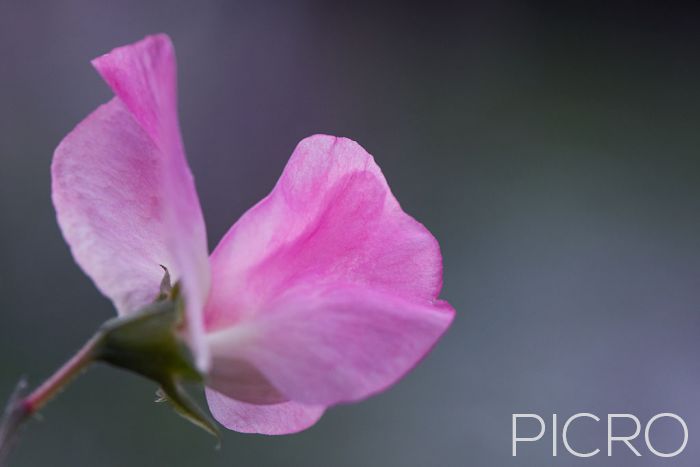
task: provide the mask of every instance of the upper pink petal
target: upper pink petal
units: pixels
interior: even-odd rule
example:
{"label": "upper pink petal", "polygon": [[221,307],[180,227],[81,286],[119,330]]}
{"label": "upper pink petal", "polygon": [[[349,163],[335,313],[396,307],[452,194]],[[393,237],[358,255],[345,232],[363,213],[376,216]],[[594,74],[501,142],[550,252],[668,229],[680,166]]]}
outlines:
{"label": "upper pink petal", "polygon": [[[229,328],[225,328],[208,335],[212,354],[248,362],[264,374],[273,386],[291,400],[308,404],[329,405],[360,400],[387,388],[414,367],[432,348],[451,323],[455,311],[445,302],[437,301],[433,303],[412,301],[356,285],[330,284],[323,287],[309,285],[289,291],[282,296],[263,313]],[[210,376],[214,386],[223,369],[214,364]]]}
{"label": "upper pink petal", "polygon": [[267,303],[297,284],[341,282],[360,285],[418,301],[432,301],[439,293],[442,281],[442,264],[438,243],[426,228],[402,211],[374,160],[360,145],[348,139],[319,135],[305,139],[298,145],[273,191],[243,216],[224,237],[211,256],[213,282],[205,319],[209,330],[229,325],[250,315],[264,311]]}
{"label": "upper pink petal", "polygon": [[[402,211],[372,157],[356,143],[347,139],[316,135],[299,143],[273,192],[245,214],[231,229],[211,255],[212,287],[205,313],[210,349],[213,356],[209,385],[237,400],[250,397],[251,387],[264,388],[264,394],[275,395],[274,388],[290,400],[312,404],[326,405],[361,399],[389,386],[415,365],[432,347],[453,320],[453,309],[437,299],[441,286],[442,264],[438,243],[426,228]],[[251,375],[247,384],[231,384],[231,375]]]}
{"label": "upper pink petal", "polygon": [[55,152],[52,168],[52,195],[60,226],[77,262],[94,281],[99,289],[113,300],[120,314],[132,312],[155,298],[163,272],[158,265],[166,266],[174,279],[181,282],[186,304],[189,338],[201,369],[206,367],[209,359],[204,344],[202,310],[209,290],[209,270],[205,227],[192,175],[187,164],[178,127],[175,54],[170,40],[166,35],[157,35],[128,46],[120,47],[92,62],[117,95],[114,99],[94,112],[65,137]]}
{"label": "upper pink petal", "polygon": [[295,433],[307,429],[318,421],[324,412],[324,407],[291,402],[285,402],[267,405],[259,405],[242,402],[228,397],[211,389],[206,389],[206,395],[209,407],[216,420],[229,429],[244,433],[254,433],[270,435],[279,435]]}

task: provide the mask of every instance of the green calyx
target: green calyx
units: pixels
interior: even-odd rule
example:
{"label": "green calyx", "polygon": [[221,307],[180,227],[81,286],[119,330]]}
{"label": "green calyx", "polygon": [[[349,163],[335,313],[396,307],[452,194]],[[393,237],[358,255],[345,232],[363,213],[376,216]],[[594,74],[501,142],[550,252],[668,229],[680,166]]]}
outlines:
{"label": "green calyx", "polygon": [[94,361],[101,361],[134,372],[154,381],[160,385],[159,400],[166,400],[171,403],[177,412],[185,418],[218,438],[219,432],[216,426],[187,393],[182,384],[186,382],[202,382],[203,378],[195,366],[190,351],[179,335],[178,330],[184,323],[184,304],[177,285],[173,288],[163,287],[157,301],[134,314],[109,320],[98,331],[96,344],[93,351]]}

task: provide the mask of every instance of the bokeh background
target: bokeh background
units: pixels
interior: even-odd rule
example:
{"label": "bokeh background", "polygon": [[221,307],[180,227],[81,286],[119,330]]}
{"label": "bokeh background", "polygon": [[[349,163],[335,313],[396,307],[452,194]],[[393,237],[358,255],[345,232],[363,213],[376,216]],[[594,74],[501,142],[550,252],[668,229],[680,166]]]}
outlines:
{"label": "bokeh background", "polygon": [[[114,311],[73,262],[57,228],[50,199],[49,165],[54,147],[71,128],[111,94],[89,65],[90,58],[154,32],[169,32],[178,52],[181,122],[189,158],[198,186],[212,248],[236,219],[272,188],[295,144],[304,137],[319,132],[352,137],[374,154],[404,208],[430,228],[442,245],[445,264],[444,297],[459,310],[456,322],[431,355],[397,387],[364,403],[332,409],[314,428],[296,436],[270,437],[225,433],[222,450],[215,450],[213,439],[154,402],[153,384],[105,366],[91,370],[51,404],[27,430],[11,461],[15,466],[492,466],[593,465],[608,466],[697,465],[700,460],[700,16],[696,9],[644,2],[544,4],[522,2],[412,3],[89,0],[0,0],[0,398],[6,398],[22,374],[36,384],[58,366]],[[552,459],[550,426],[543,442],[522,446],[517,458],[511,456],[511,413],[532,412],[562,420],[576,412],[633,413],[646,422],[654,413],[677,412],[689,424],[690,440],[684,453],[668,462],[652,456],[639,439],[640,459],[619,447],[612,458],[575,459],[564,452]],[[571,429],[571,441],[578,450],[605,449],[605,423],[582,422]],[[671,451],[679,445],[680,428],[660,421],[652,434],[657,449]]]}

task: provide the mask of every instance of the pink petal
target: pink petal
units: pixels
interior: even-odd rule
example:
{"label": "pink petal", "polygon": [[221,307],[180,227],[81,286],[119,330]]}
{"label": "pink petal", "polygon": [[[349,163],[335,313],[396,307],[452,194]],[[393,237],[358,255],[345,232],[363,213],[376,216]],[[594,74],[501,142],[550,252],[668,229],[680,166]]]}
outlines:
{"label": "pink petal", "polygon": [[101,106],[76,127],[61,143],[55,151],[52,167],[52,195],[59,224],[76,260],[103,293],[113,300],[120,314],[129,313],[154,300],[158,293],[163,271],[158,264],[166,265],[175,274],[175,266],[164,243],[163,198],[159,191],[161,175],[161,154],[119,99],[114,97],[108,104]]}
{"label": "pink petal", "polygon": [[265,311],[268,303],[282,293],[298,284],[339,282],[359,285],[416,301],[428,302],[436,298],[441,287],[442,265],[438,243],[426,228],[402,211],[374,160],[362,147],[349,139],[318,135],[303,140],[297,147],[273,191],[239,220],[222,240],[211,257],[213,283],[205,317],[209,330],[225,327],[254,314]]}
{"label": "pink petal", "polygon": [[263,405],[275,404],[288,401],[287,397],[281,394],[255,366],[248,362],[236,357],[234,353],[229,352],[226,346],[231,340],[235,340],[235,335],[227,334],[228,341],[224,343],[225,347],[221,349],[214,349],[210,345],[209,349],[212,354],[212,360],[208,376],[207,384],[210,388],[236,400],[253,404]]}
{"label": "pink petal", "polygon": [[203,343],[202,309],[209,289],[209,271],[205,228],[192,176],[186,161],[178,127],[176,95],[176,67],[173,47],[167,35],[150,36],[135,44],[119,48],[93,61],[94,65],[116,94],[114,99],[91,114],[64,139],[56,150],[52,167],[53,197],[60,226],[76,260],[103,293],[113,300],[120,314],[132,312],[155,298],[163,272],[158,264],[166,265],[174,280],[181,281],[186,302],[189,337],[200,368],[206,368],[208,361],[207,351]]}
{"label": "pink petal", "polygon": [[217,421],[229,429],[244,433],[255,433],[271,435],[278,435],[295,433],[307,429],[318,421],[324,412],[324,408],[320,406],[309,406],[293,402],[287,402],[271,405],[257,405],[245,403],[227,397],[208,388],[206,394],[208,403],[211,411]]}
{"label": "pink petal", "polygon": [[[449,326],[455,311],[445,302],[412,301],[361,286],[336,284],[323,287],[311,284],[288,292],[269,305],[265,312],[234,326],[209,334],[208,338],[213,356],[225,355],[229,358],[249,362],[264,374],[272,385],[291,400],[307,404],[329,405],[359,400],[385,389],[399,379],[425,356]],[[216,381],[219,370],[215,364],[209,377]]]}
{"label": "pink petal", "polygon": [[[402,211],[372,157],[356,143],[347,139],[316,135],[299,143],[273,192],[244,215],[225,236],[211,257],[213,280],[205,317],[209,334],[208,341],[215,362],[209,375],[211,386],[237,399],[249,397],[249,387],[264,388],[267,393],[279,392],[291,400],[309,404],[328,405],[361,399],[388,387],[408,371],[430,350],[452,321],[453,309],[436,299],[441,287],[442,266],[438,243],[426,228]],[[231,374],[244,374],[243,368],[255,367],[249,385],[231,385]]]}

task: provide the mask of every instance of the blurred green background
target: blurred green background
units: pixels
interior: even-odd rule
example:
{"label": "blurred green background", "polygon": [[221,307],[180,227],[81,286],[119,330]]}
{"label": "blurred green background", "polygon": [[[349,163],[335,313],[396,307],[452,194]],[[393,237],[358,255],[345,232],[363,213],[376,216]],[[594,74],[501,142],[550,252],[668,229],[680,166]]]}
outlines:
{"label": "blurred green background", "polygon": [[[511,413],[533,412],[564,419],[577,412],[634,413],[644,421],[664,410],[680,414],[689,425],[690,442],[673,466],[697,465],[700,380],[700,131],[700,13],[697,8],[649,2],[551,2],[416,3],[81,0],[52,1],[0,0],[0,398],[7,397],[22,374],[36,385],[77,349],[113,310],[73,262],[56,225],[50,198],[49,167],[53,149],[69,130],[111,94],[88,64],[93,57],[154,32],[170,33],[178,52],[182,130],[205,213],[212,249],[234,221],[271,189],[296,143],[308,134],[327,133],[354,138],[376,157],[403,208],[425,224],[442,243],[445,266],[444,296],[459,312],[451,331],[416,370],[390,391],[360,404],[331,409],[315,427],[296,436],[270,437],[225,433],[222,450],[214,450],[214,440],[155,403],[153,384],[105,366],[93,369],[57,398],[27,430],[11,461],[16,466],[421,466],[662,465],[643,448],[641,459],[623,451],[582,461],[562,453],[553,460],[548,440],[522,448],[517,458],[511,457]],[[579,451],[605,447],[605,424],[581,423],[571,435]],[[656,448],[672,452],[678,445],[678,426],[659,423],[653,436]]]}

